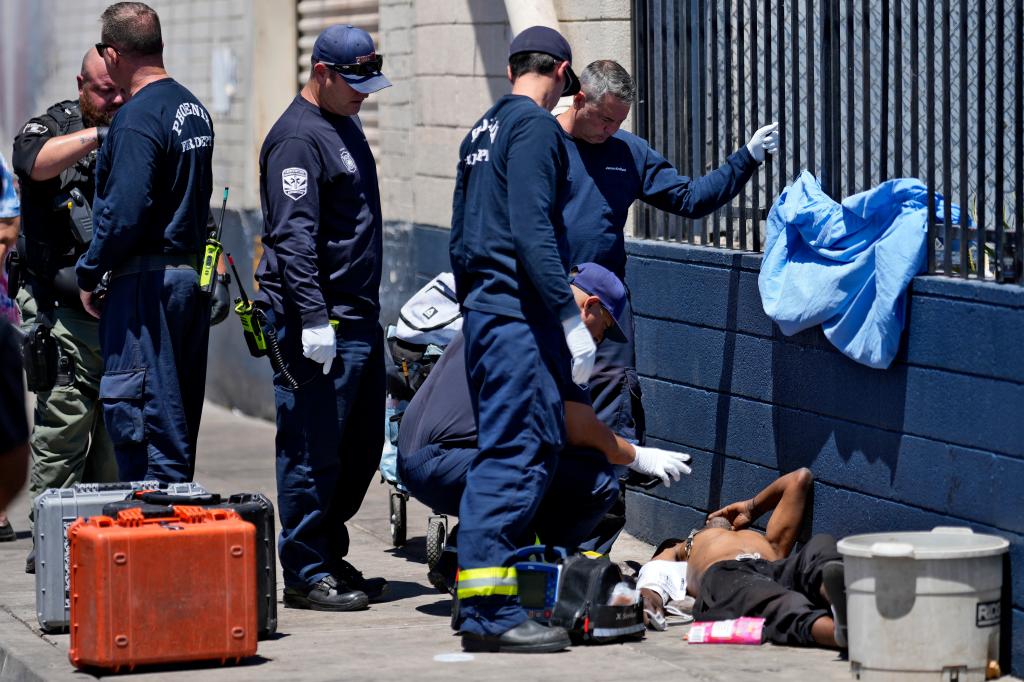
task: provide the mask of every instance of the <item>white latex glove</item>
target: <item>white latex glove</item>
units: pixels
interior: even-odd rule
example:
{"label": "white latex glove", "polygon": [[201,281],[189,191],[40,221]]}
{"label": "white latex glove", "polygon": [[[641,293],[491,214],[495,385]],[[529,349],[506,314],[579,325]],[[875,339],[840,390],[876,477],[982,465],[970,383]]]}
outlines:
{"label": "white latex glove", "polygon": [[581,319],[578,315],[562,321],[563,329],[567,345],[572,357],[572,379],[577,385],[585,386],[590,379],[594,366],[597,348],[593,338]]}
{"label": "white latex glove", "polygon": [[328,324],[322,326],[303,329],[301,335],[301,339],[304,356],[323,365],[323,374],[329,374],[336,352],[336,336],[333,328]]}
{"label": "white latex glove", "polygon": [[677,482],[682,474],[690,475],[692,469],[686,464],[691,458],[689,454],[671,451],[650,447],[634,446],[636,456],[633,462],[628,465],[629,468],[643,474],[659,478],[666,487],[670,487],[670,479]]}
{"label": "white latex glove", "polygon": [[773,153],[777,150],[779,142],[778,122],[774,122],[756,130],[746,146],[752,157],[759,163],[764,161],[766,152]]}

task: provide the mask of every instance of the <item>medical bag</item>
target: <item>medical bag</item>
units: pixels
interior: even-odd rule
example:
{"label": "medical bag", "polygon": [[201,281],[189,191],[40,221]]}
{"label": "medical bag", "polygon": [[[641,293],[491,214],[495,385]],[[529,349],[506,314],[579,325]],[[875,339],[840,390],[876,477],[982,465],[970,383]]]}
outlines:
{"label": "medical bag", "polygon": [[238,661],[257,652],[257,588],[255,552],[256,529],[232,510],[182,506],[174,508],[174,518],[145,518],[140,509],[121,510],[116,520],[105,516],[77,520],[67,531],[71,540],[71,637],[69,658],[76,668],[131,669],[138,665],[207,660]]}

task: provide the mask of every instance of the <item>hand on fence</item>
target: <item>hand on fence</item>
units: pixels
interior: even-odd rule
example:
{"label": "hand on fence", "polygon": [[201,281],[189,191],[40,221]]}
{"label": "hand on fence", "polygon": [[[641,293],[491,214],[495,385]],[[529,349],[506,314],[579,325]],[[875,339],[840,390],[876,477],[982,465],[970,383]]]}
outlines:
{"label": "hand on fence", "polygon": [[752,157],[759,163],[763,162],[765,158],[765,153],[773,153],[777,150],[779,143],[778,123],[774,122],[770,124],[760,128],[755,132],[747,144],[747,148]]}

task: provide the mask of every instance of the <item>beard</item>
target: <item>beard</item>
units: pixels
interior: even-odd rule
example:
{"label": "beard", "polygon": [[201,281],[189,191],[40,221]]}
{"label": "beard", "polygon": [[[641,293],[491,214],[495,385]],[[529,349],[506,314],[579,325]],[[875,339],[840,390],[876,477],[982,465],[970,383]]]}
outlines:
{"label": "beard", "polygon": [[101,126],[109,126],[111,122],[114,112],[104,112],[92,105],[91,101],[83,94],[79,99],[79,103],[84,125],[87,128]]}

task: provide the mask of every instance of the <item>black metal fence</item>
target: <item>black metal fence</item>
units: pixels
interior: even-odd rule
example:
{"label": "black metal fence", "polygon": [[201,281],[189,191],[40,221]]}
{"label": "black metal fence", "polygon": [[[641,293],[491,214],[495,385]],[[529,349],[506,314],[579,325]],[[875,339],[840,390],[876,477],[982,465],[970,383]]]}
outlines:
{"label": "black metal fence", "polygon": [[937,207],[929,201],[929,272],[961,277],[1023,283],[1021,261],[1024,245],[1024,6],[1021,0],[633,0],[635,73],[640,95],[634,114],[637,131],[681,170],[696,177],[716,167],[760,126],[775,120],[780,122],[781,148],[730,205],[703,220],[685,220],[642,205],[637,213],[637,236],[760,251],[767,209],[788,182],[805,168],[818,177],[827,193],[838,200],[894,177],[918,177],[942,196],[942,215],[949,215],[952,201],[963,207],[962,224],[936,221]]}

